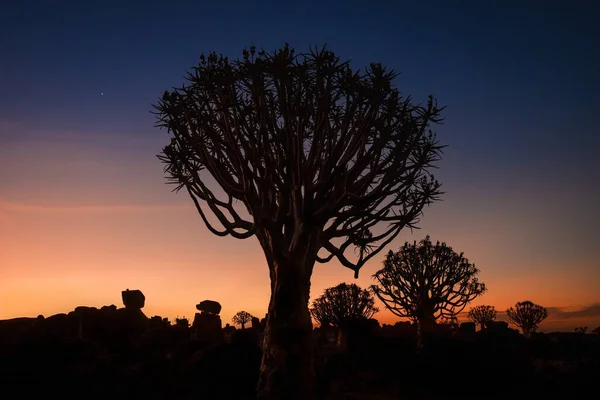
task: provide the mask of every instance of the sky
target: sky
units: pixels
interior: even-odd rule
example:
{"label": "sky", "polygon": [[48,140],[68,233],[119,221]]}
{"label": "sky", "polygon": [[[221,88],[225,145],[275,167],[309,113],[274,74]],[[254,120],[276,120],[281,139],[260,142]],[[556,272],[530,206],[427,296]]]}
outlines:
{"label": "sky", "polygon": [[[600,24],[600,6],[594,1],[427,1],[334,1],[270,2],[138,1],[4,0],[0,18],[0,319],[67,312],[78,306],[122,305],[121,290],[141,289],[146,297],[145,314],[193,318],[196,303],[208,298],[221,302],[223,324],[239,309],[264,317],[269,299],[268,269],[256,237],[245,240],[215,237],[207,231],[186,193],[172,193],[156,155],[168,141],[168,132],[155,128],[151,107],[166,89],[181,85],[185,71],[198,62],[200,53],[214,50],[235,59],[250,44],[272,50],[287,43],[301,51],[323,43],[357,68],[379,61],[401,73],[396,82],[401,91],[422,102],[432,93],[446,107],[444,125],[435,127],[440,141],[447,146],[437,175],[446,193],[443,200],[426,209],[419,230],[403,232],[388,248],[395,251],[406,241],[420,240],[427,234],[463,253],[481,270],[480,277],[490,290],[470,305],[490,304],[500,311],[526,299],[548,307],[549,316],[540,329],[572,331],[577,326],[600,326],[600,212],[600,172],[598,116],[600,112]],[[371,276],[380,268],[385,251],[362,268],[359,279],[337,262],[317,265],[312,279],[311,298],[341,282],[372,285]],[[393,323],[399,319],[383,309],[375,316],[383,323]]]}

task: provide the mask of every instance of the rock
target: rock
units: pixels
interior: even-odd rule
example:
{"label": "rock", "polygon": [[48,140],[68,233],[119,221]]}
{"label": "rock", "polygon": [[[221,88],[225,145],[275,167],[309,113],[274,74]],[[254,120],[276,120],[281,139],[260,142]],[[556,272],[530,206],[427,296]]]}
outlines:
{"label": "rock", "polygon": [[48,317],[44,319],[43,324],[45,332],[50,335],[58,338],[61,337],[68,337],[76,335],[77,331],[77,326],[73,320],[70,319],[68,315],[63,313],[59,313]]}
{"label": "rock", "polygon": [[94,307],[82,306],[77,306],[74,310],[75,314],[85,314],[89,312],[91,310],[96,310],[98,309]]}
{"label": "rock", "polygon": [[113,312],[117,310],[117,307],[113,304],[109,306],[102,306],[101,309],[102,312]]}
{"label": "rock", "polygon": [[223,338],[225,343],[230,344],[232,343],[233,334],[235,333],[236,329],[234,326],[230,326],[230,324],[226,324],[226,325],[223,329]]}
{"label": "rock", "polygon": [[194,339],[204,341],[211,344],[216,344],[221,343],[223,338],[222,323],[220,316],[218,315],[206,312],[196,313],[192,326],[192,336]]}
{"label": "rock", "polygon": [[219,302],[211,300],[205,300],[200,302],[200,303],[196,305],[197,310],[201,311],[202,312],[206,312],[212,314],[219,315],[220,312],[222,307],[221,306]]}
{"label": "rock", "polygon": [[127,289],[126,291],[122,291],[122,298],[125,308],[140,309],[144,307],[145,303],[145,297],[143,293],[139,290],[131,290]]}
{"label": "rock", "polygon": [[500,331],[500,332],[508,330],[509,326],[508,322],[502,321],[492,321],[492,322],[488,324],[488,329],[492,331]]}

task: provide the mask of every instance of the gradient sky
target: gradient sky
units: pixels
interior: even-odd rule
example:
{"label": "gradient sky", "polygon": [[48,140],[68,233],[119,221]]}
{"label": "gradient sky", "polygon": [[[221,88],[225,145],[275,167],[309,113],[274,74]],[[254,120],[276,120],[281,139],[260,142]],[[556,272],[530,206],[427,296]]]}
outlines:
{"label": "gradient sky", "polygon": [[[4,0],[0,15],[0,318],[67,312],[79,305],[121,304],[120,290],[139,288],[146,294],[146,315],[194,317],[195,304],[206,298],[221,301],[224,324],[240,309],[263,317],[269,300],[268,271],[258,241],[215,237],[208,232],[186,194],[171,193],[156,155],[168,141],[167,132],[155,129],[151,108],[165,89],[182,84],[184,71],[196,63],[201,52],[216,50],[234,58],[249,44],[272,50],[288,42],[299,50],[324,43],[358,68],[370,62],[382,62],[402,73],[397,82],[402,91],[423,102],[431,92],[447,107],[445,124],[437,128],[439,140],[448,145],[438,176],[448,194],[425,212],[420,231],[403,233],[389,248],[394,250],[406,240],[419,240],[428,234],[462,252],[477,265],[490,291],[472,304],[494,304],[499,311],[525,299],[549,307],[550,317],[540,328],[550,330],[600,325],[600,242],[599,238],[600,170],[599,146],[600,84],[600,10],[596,1],[431,1],[416,6],[414,1],[337,1],[268,2]],[[334,262],[316,267],[311,296],[343,281],[354,282],[352,272]],[[366,287],[381,264],[382,255],[364,267],[356,283]],[[383,310],[376,317],[387,324],[398,319]]]}

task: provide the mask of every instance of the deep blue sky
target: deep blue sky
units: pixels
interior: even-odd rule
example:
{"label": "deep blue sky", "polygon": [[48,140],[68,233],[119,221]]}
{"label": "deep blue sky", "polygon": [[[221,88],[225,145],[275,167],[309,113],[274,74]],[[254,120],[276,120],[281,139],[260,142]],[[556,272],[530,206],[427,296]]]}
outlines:
{"label": "deep blue sky", "polygon": [[327,1],[279,2],[130,1],[4,0],[0,18],[1,53],[0,64],[0,118],[44,126],[90,131],[123,130],[146,131],[152,122],[148,107],[165,88],[179,84],[184,70],[197,61],[198,53],[213,49],[235,57],[243,47],[253,43],[271,50],[286,41],[303,50],[309,45],[326,43],[343,57],[352,58],[357,68],[371,61],[381,61],[403,73],[398,83],[403,90],[421,100],[431,92],[449,107],[446,118],[452,132],[451,142],[469,147],[469,158],[507,163],[507,168],[516,163],[530,164],[559,162],[548,155],[560,148],[561,158],[590,166],[598,139],[594,115],[600,108],[600,45],[599,8],[594,1],[430,1],[418,6],[414,1]]}
{"label": "deep blue sky", "polygon": [[[600,114],[600,3],[594,0],[554,1],[326,1],[139,1],[3,0],[0,11],[0,152],[5,160],[17,154],[9,144],[40,140],[53,141],[57,132],[68,132],[75,141],[93,137],[93,146],[118,158],[124,153],[129,161],[153,157],[166,142],[166,133],[154,129],[151,107],[164,90],[181,84],[184,71],[197,62],[200,53],[214,50],[236,58],[250,44],[271,50],[288,42],[299,50],[324,43],[358,68],[372,61],[381,62],[402,73],[397,82],[402,91],[423,102],[430,93],[447,106],[445,124],[438,129],[440,141],[449,145],[439,176],[448,193],[444,204],[433,209],[456,217],[436,220],[437,227],[464,224],[464,232],[479,232],[500,223],[503,237],[494,237],[496,255],[520,242],[519,259],[546,252],[546,258],[537,260],[538,269],[557,259],[555,269],[579,268],[599,275],[600,241],[598,237],[600,193],[600,130],[597,125]],[[0,159],[0,199],[30,201],[19,188],[37,185],[10,171],[12,165]],[[154,182],[161,177],[141,177],[145,167],[131,167],[140,178]],[[140,140],[147,141],[145,145],[135,145],[118,137]],[[84,171],[74,178],[86,179]]]}
{"label": "deep blue sky", "polygon": [[287,42],[300,49],[325,43],[345,58],[351,58],[357,68],[378,60],[403,73],[397,82],[402,90],[423,101],[430,92],[447,105],[445,134],[441,139],[463,155],[450,161],[469,171],[472,179],[512,180],[515,174],[532,184],[539,179],[559,190],[568,180],[569,190],[594,191],[591,178],[600,179],[597,149],[600,143],[597,116],[600,111],[600,11],[596,1],[429,1],[417,6],[415,1],[327,1],[279,2],[133,1],[5,0],[0,15],[0,89],[0,120],[27,124],[31,126],[82,132],[124,132],[146,136],[153,123],[150,107],[164,89],[181,84],[184,70],[197,62],[199,53],[213,49],[234,57],[250,43],[270,50]]}

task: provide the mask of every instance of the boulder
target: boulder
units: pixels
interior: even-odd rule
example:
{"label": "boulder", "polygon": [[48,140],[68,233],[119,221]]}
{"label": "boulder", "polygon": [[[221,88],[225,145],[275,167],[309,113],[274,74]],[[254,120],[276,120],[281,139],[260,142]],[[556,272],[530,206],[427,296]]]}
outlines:
{"label": "boulder", "polygon": [[217,344],[221,342],[223,338],[222,323],[220,316],[203,311],[200,313],[196,313],[192,325],[192,334],[194,339],[213,344]]}
{"label": "boulder", "polygon": [[122,298],[125,308],[140,309],[144,307],[145,303],[145,297],[143,293],[139,290],[132,290],[126,289],[128,290],[122,291]]}
{"label": "boulder", "polygon": [[202,312],[206,312],[212,314],[219,315],[220,312],[222,307],[221,306],[219,302],[211,300],[205,300],[200,302],[200,303],[196,305],[197,310],[201,311]]}

